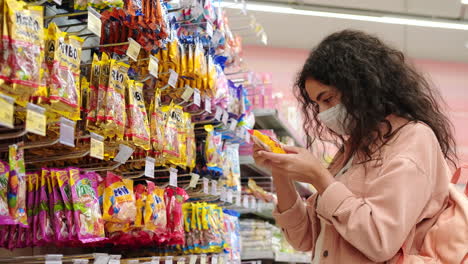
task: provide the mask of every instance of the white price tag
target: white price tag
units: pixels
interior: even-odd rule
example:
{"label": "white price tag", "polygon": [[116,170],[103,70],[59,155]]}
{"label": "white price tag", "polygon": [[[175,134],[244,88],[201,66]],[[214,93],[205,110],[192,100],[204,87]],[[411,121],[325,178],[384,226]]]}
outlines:
{"label": "white price tag", "polygon": [[226,188],[223,186],[222,188],[221,186],[220,199],[222,202],[226,202],[227,198]]}
{"label": "white price tag", "polygon": [[118,154],[114,157],[114,161],[124,164],[130,158],[134,151],[134,149],[126,145],[122,144],[119,145],[119,150]]}
{"label": "white price tag", "polygon": [[45,256],[45,264],[60,264],[64,263],[62,261],[63,255],[59,254],[49,254]]}
{"label": "white price tag", "polygon": [[102,253],[94,253],[94,264],[108,264],[110,257],[108,254]]}
{"label": "white price tag", "polygon": [[189,187],[194,188],[195,188],[197,184],[200,177],[198,174],[192,173],[191,174],[191,178],[190,182]]}
{"label": "white price tag", "polygon": [[222,121],[222,123],[226,126],[228,122],[229,114],[225,109],[223,112]]}
{"label": "white price tag", "polygon": [[185,89],[184,93],[181,96],[181,97],[185,102],[189,101],[189,100],[194,92],[194,89],[187,85],[186,84]]}
{"label": "white price tag", "polygon": [[251,209],[252,209],[256,210],[257,208],[257,200],[253,195],[251,198]]}
{"label": "white price tag", "polygon": [[246,143],[250,143],[251,142],[251,138],[250,133],[246,132],[248,133],[245,133],[245,141]]}
{"label": "white price tag", "polygon": [[0,94],[0,102],[2,106],[0,108],[0,125],[10,128],[14,128],[14,99],[11,97],[4,95]]}
{"label": "white price tag", "polygon": [[210,22],[207,22],[206,27],[206,32],[208,36],[212,37],[213,35],[213,27]]}
{"label": "white price tag", "polygon": [[216,180],[211,180],[211,195],[217,195],[217,190],[218,184]]}
{"label": "white price tag", "polygon": [[159,64],[159,62],[157,58],[151,55],[150,56],[149,65],[148,69],[150,74],[156,78],[158,78]]}
{"label": "white price tag", "polygon": [[230,189],[228,189],[227,194],[227,202],[232,204],[233,202],[233,191]]}
{"label": "white price tag", "polygon": [[110,258],[108,264],[120,264],[121,255],[110,255]]}
{"label": "white price tag", "polygon": [[196,264],[197,259],[197,255],[190,255],[189,264]]}
{"label": "white price tag", "polygon": [[127,264],[139,264],[139,260],[127,260]]}
{"label": "white price tag", "polygon": [[203,180],[203,191],[205,194],[209,194],[209,179],[204,177]]}
{"label": "white price tag", "polygon": [[223,113],[223,112],[222,108],[218,107],[216,107],[215,118],[214,116],[215,120],[220,121],[223,119],[221,118]]}
{"label": "white price tag", "polygon": [[152,257],[151,264],[159,264],[160,262],[160,257]]}
{"label": "white price tag", "polygon": [[241,193],[240,191],[236,193],[236,206],[241,207],[242,203],[242,198]]}
{"label": "white price tag", "polygon": [[249,206],[249,201],[250,199],[248,195],[243,195],[243,200],[242,198],[243,202],[242,200],[242,206],[247,209],[251,208]]}
{"label": "white price tag", "polygon": [[179,258],[177,262],[177,264],[185,264],[185,258],[181,257],[183,258]]}
{"label": "white price tag", "polygon": [[206,254],[202,254],[200,257],[200,264],[207,264],[207,255]]}
{"label": "white price tag", "polygon": [[101,37],[101,31],[102,25],[100,17],[100,15],[97,11],[90,7],[88,7],[88,21],[87,26],[89,30],[90,31],[94,34],[100,37]]}
{"label": "white price tag", "polygon": [[165,264],[173,264],[173,256],[166,256],[165,259]]}
{"label": "white price tag", "polygon": [[169,77],[168,84],[174,88],[176,88],[177,83],[178,79],[178,73],[173,70],[174,69],[169,69],[170,76]]}
{"label": "white price tag", "polygon": [[229,128],[231,131],[235,131],[237,126],[238,121],[236,119],[232,118],[231,117],[230,122]]}
{"label": "white price tag", "polygon": [[60,6],[62,5],[62,0],[54,0],[55,3]]}
{"label": "white price tag", "polygon": [[43,136],[46,136],[46,125],[47,125],[46,121],[45,108],[42,107],[31,103],[27,103],[26,125],[26,131]]}
{"label": "white price tag", "polygon": [[213,254],[211,257],[211,264],[217,264],[218,262],[218,257],[220,256],[216,255]]}
{"label": "white price tag", "polygon": [[134,61],[137,61],[138,59],[139,54],[141,50],[141,46],[138,42],[131,38],[128,39],[129,45],[126,54],[129,57]]}
{"label": "white price tag", "polygon": [[175,168],[170,168],[169,184],[170,186],[177,187],[177,174],[178,170]]}
{"label": "white price tag", "polygon": [[145,170],[144,175],[147,177],[154,178],[154,171],[155,163],[155,159],[151,157],[146,157],[145,162]]}
{"label": "white price tag", "polygon": [[194,101],[193,102],[195,105],[199,107],[201,104],[201,97],[200,92],[196,87],[194,90],[194,99],[193,99]]}
{"label": "white price tag", "polygon": [[60,120],[60,135],[59,140],[61,144],[72,147],[75,147],[75,128],[76,122],[73,121],[63,117],[61,117]]}
{"label": "white price tag", "polygon": [[90,156],[95,158],[103,160],[104,158],[104,144],[103,140],[104,140],[103,136],[96,134],[91,132],[90,147]]}
{"label": "white price tag", "polygon": [[209,113],[213,112],[211,110],[211,98],[209,96],[205,96],[205,111]]}

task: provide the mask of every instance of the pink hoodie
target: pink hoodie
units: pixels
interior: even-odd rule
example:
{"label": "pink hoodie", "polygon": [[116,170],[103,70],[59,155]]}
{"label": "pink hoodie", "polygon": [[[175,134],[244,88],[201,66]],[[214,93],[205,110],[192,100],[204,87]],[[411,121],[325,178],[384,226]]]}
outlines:
{"label": "pink hoodie", "polygon": [[[339,180],[328,187],[319,198],[316,193],[304,203],[298,197],[296,203],[289,209],[281,213],[275,210],[274,217],[292,246],[301,251],[313,251],[320,231],[320,217],[326,224],[320,263],[395,263],[401,253],[400,249],[404,243],[407,254],[418,254],[427,231],[434,223],[447,202],[449,181],[451,173],[434,133],[426,124],[411,122],[401,128],[389,142],[381,150],[381,162],[367,162],[366,166],[359,164],[360,158],[354,158],[351,168],[342,175]],[[334,175],[343,167],[346,160],[343,154],[338,154],[329,169]],[[394,129],[406,124],[407,120],[394,116],[388,118]]]}

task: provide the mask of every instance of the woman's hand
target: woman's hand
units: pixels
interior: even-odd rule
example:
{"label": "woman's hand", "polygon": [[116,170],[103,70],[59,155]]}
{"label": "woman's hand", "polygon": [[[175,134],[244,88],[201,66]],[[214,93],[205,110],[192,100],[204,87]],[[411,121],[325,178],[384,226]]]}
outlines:
{"label": "woman's hand", "polygon": [[319,193],[322,193],[329,185],[335,181],[334,178],[326,168],[322,165],[320,161],[307,150],[303,148],[284,146],[283,147],[287,154],[280,154],[269,152],[254,148],[254,157],[256,161],[258,160],[260,166],[264,165],[269,166],[269,169],[280,171],[284,176],[296,181],[308,183],[312,184],[316,188]]}

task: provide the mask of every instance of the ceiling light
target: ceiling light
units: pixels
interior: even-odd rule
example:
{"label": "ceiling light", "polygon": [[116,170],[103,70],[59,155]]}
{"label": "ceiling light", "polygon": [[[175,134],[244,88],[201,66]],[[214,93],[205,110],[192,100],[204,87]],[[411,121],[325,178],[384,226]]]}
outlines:
{"label": "ceiling light", "polygon": [[[407,17],[385,16],[379,16],[352,14],[323,11],[318,11],[303,9],[299,9],[284,5],[273,5],[265,4],[249,3],[245,6],[229,2],[221,2],[221,6],[227,8],[241,9],[246,8],[247,10],[254,11],[275,13],[299,15],[310,16],[325,17],[373,22],[392,24],[415,26],[437,28],[451,29],[464,30],[468,30],[468,23],[454,22],[442,20],[433,20]],[[468,0],[461,0],[468,2]]]}

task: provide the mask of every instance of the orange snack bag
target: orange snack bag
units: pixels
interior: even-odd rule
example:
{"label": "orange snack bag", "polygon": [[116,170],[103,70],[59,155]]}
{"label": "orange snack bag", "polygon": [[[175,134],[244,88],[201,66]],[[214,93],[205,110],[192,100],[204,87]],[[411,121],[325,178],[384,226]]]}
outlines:
{"label": "orange snack bag", "polygon": [[287,154],[281,146],[279,142],[264,134],[257,130],[248,130],[254,143],[267,151],[275,153],[283,154]]}

